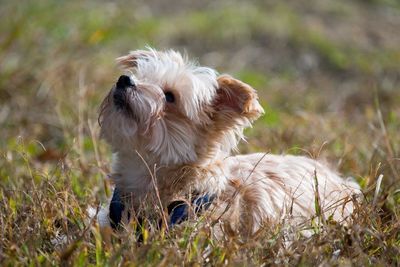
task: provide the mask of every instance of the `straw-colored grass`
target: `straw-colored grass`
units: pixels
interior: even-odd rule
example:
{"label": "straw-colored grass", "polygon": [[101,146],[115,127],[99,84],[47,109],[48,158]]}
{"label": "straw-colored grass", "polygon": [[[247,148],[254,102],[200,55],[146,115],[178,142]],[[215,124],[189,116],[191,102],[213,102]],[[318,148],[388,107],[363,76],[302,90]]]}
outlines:
{"label": "straw-colored grass", "polygon": [[[150,265],[379,265],[383,266],[400,264],[400,50],[400,6],[395,0],[348,1],[259,1],[253,4],[241,2],[233,4],[229,1],[199,1],[193,6],[173,1],[152,0],[141,3],[93,1],[2,1],[0,13],[0,266],[30,265]],[[249,142],[240,146],[241,153],[260,151],[309,155],[327,161],[345,176],[352,176],[360,183],[365,194],[363,201],[355,211],[353,224],[345,226],[329,221],[308,224],[315,234],[306,238],[296,231],[292,233],[293,242],[286,242],[284,233],[292,230],[285,224],[266,227],[253,239],[244,241],[234,233],[221,240],[214,239],[209,226],[194,222],[180,225],[168,232],[151,228],[143,228],[144,242],[137,243],[133,222],[127,232],[114,233],[108,245],[102,238],[96,223],[89,218],[86,210],[106,201],[109,188],[104,181],[109,169],[110,149],[98,136],[97,115],[99,104],[120,73],[113,59],[134,49],[142,48],[147,44],[160,48],[172,48],[187,52],[201,63],[234,75],[254,86],[258,91],[267,114],[246,132]]]}

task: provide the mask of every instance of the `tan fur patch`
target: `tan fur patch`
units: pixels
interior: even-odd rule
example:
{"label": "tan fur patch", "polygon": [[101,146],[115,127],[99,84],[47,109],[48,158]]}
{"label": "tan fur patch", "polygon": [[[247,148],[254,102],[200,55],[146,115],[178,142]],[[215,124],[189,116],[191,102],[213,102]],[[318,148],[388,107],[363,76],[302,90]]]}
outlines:
{"label": "tan fur patch", "polygon": [[229,184],[236,189],[240,189],[240,188],[242,184],[240,180],[238,179],[229,179]]}

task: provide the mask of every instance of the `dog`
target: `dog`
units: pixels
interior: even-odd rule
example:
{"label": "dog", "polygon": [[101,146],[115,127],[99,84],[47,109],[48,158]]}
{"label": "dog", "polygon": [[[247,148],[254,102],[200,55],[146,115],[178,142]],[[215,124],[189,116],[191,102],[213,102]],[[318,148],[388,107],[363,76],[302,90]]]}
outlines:
{"label": "dog", "polygon": [[[355,181],[344,179],[320,162],[303,156],[275,155],[264,153],[231,156],[232,152],[243,138],[243,131],[265,112],[258,100],[257,92],[249,85],[229,75],[220,75],[212,68],[204,67],[173,50],[161,51],[148,48],[144,50],[134,51],[116,60],[128,75],[122,75],[102,102],[99,118],[101,135],[112,148],[113,154],[111,178],[115,184],[114,196],[109,209],[104,210],[99,216],[100,225],[117,225],[147,209],[147,217],[163,217],[170,226],[187,218],[190,207],[195,210],[212,210],[212,217],[243,235],[251,235],[262,228],[288,217],[292,223],[316,217],[331,218],[338,222],[348,220],[353,211],[353,198],[360,193],[360,187]],[[183,212],[170,212],[170,217],[163,216],[172,204],[172,211],[183,206]],[[129,211],[127,216],[120,212],[124,209]],[[190,201],[178,201],[189,196]]]}

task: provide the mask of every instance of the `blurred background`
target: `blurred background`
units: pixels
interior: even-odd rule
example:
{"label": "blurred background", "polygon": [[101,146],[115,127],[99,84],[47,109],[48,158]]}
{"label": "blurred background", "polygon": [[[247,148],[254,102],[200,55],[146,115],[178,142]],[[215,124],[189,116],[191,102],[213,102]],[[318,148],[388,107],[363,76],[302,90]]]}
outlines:
{"label": "blurred background", "polygon": [[[87,164],[94,161],[95,144],[108,158],[106,146],[93,143],[98,130],[96,121],[99,103],[121,73],[115,65],[115,58],[136,49],[141,49],[148,45],[158,49],[175,49],[187,53],[202,64],[215,68],[222,73],[230,73],[257,88],[266,113],[248,133],[250,142],[240,148],[244,152],[260,150],[278,153],[298,153],[326,157],[343,172],[357,176],[365,176],[380,162],[386,167],[390,166],[391,178],[397,172],[399,144],[400,108],[400,3],[394,0],[342,1],[200,1],[195,2],[163,1],[59,1],[41,0],[21,2],[2,1],[0,12],[0,144],[3,151],[13,151],[22,143],[26,146],[34,161],[39,163],[68,158]],[[11,156],[3,153],[1,161],[4,165]]]}
{"label": "blurred background", "polygon": [[80,152],[89,155],[93,152],[87,121],[96,127],[98,105],[121,72],[116,68],[114,59],[133,50],[143,48],[147,45],[160,49],[175,49],[187,53],[202,64],[233,75],[247,82],[259,91],[261,100],[267,112],[250,133],[250,146],[244,146],[243,150],[267,150],[278,153],[296,149],[317,150],[324,145],[336,162],[343,157],[347,160],[341,164],[360,165],[364,174],[373,157],[388,154],[377,111],[381,111],[391,142],[393,157],[399,147],[400,85],[400,3],[394,0],[346,1],[205,1],[192,2],[166,1],[57,1],[41,0],[21,2],[2,1],[0,12],[0,99],[1,148],[8,147],[21,137],[28,142],[37,141],[54,153],[48,153],[42,158],[62,156],[76,140]]}
{"label": "blurred background", "polygon": [[[37,251],[38,257],[46,251],[54,251],[48,240],[60,232],[53,223],[54,217],[69,219],[60,224],[68,234],[71,221],[82,231],[86,207],[105,199],[107,188],[102,185],[111,159],[109,147],[98,137],[97,113],[100,103],[121,73],[115,64],[115,58],[148,45],[158,49],[176,49],[223,73],[229,73],[248,83],[257,89],[266,113],[252,128],[247,130],[248,143],[241,143],[240,152],[262,151],[308,155],[328,162],[346,176],[354,176],[365,189],[374,184],[379,174],[384,174],[382,187],[387,197],[384,207],[389,210],[400,203],[399,189],[400,175],[400,2],[396,0],[351,0],[223,1],[62,1],[38,0],[34,1],[0,1],[0,197],[5,200],[0,206],[2,229],[12,229],[1,233],[3,240],[8,240],[0,250],[0,263],[3,253],[29,259],[32,255],[30,251]],[[28,216],[41,219],[40,223],[30,221]]]}

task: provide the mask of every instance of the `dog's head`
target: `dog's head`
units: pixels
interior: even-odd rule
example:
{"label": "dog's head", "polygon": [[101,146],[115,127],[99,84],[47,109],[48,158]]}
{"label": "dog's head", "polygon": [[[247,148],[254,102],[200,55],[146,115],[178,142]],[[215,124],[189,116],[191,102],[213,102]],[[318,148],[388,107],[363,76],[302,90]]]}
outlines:
{"label": "dog's head", "polygon": [[136,151],[146,154],[146,158],[151,159],[164,165],[172,165],[194,163],[214,157],[220,152],[228,153],[235,147],[242,136],[243,129],[260,116],[263,110],[258,101],[256,91],[248,85],[227,75],[218,76],[213,69],[199,66],[177,52],[173,51],[158,51],[150,49],[135,51],[116,60],[129,75],[121,75],[102,104],[99,120],[101,127],[101,134],[115,151]]}

